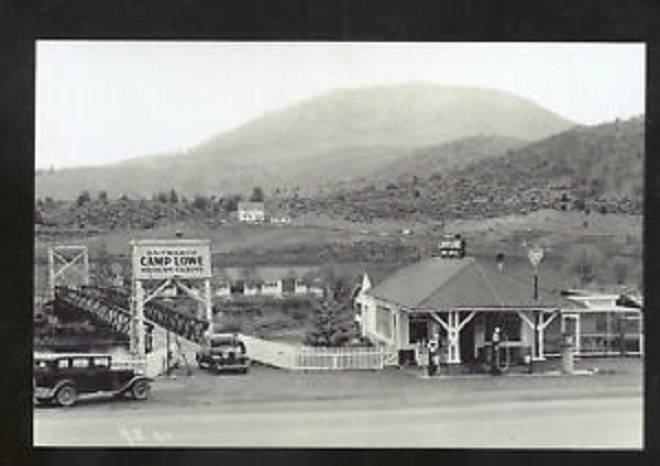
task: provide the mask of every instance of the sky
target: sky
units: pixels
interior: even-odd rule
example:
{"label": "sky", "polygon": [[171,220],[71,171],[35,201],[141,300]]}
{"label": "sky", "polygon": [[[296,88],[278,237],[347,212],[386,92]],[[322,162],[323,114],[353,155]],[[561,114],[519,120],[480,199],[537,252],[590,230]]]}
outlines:
{"label": "sky", "polygon": [[277,110],[334,89],[413,82],[472,86],[504,90],[529,99],[577,123],[590,125],[638,115],[645,112],[645,46],[641,44],[437,43],[189,42],[117,41],[38,41],[36,49],[36,168],[102,165],[140,156],[183,151],[217,134],[234,128],[271,110]]}

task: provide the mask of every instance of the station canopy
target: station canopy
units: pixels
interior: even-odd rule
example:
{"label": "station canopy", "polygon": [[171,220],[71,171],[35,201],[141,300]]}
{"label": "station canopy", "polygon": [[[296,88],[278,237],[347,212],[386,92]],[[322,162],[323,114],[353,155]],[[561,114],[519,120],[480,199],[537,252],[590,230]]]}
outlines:
{"label": "station canopy", "polygon": [[478,310],[482,311],[578,309],[583,306],[562,296],[560,292],[561,286],[544,285],[542,267],[539,274],[538,300],[534,300],[533,273],[530,266],[529,273],[525,275],[509,273],[506,267],[501,271],[494,267],[481,264],[473,257],[450,259],[433,257],[400,269],[370,290],[368,294],[378,299],[399,305],[408,312],[446,311],[455,310]]}

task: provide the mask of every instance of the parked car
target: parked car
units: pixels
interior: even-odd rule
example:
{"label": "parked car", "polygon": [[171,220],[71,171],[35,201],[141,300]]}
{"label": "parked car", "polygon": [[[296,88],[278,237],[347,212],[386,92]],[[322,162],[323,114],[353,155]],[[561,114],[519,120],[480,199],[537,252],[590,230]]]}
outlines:
{"label": "parked car", "polygon": [[200,351],[197,352],[196,357],[197,362],[200,368],[205,368],[214,370],[217,372],[238,372],[244,374],[248,372],[250,361],[246,353],[246,346],[236,334],[212,334],[205,337],[201,344]]}
{"label": "parked car", "polygon": [[72,406],[81,394],[105,394],[115,397],[128,395],[137,400],[145,400],[149,397],[151,379],[141,374],[137,374],[133,368],[114,365],[110,354],[49,353],[41,353],[34,356],[33,380],[35,402],[39,404],[55,403],[61,406]]}

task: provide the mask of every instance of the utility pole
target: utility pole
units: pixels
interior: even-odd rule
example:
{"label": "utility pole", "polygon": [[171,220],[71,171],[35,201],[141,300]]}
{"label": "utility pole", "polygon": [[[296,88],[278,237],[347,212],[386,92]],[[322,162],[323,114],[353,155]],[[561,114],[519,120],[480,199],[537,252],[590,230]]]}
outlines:
{"label": "utility pole", "polygon": [[[533,268],[533,294],[534,302],[538,304],[538,266],[544,257],[544,249],[538,246],[534,246],[529,250],[528,255],[529,260]],[[536,356],[537,359],[540,355],[540,336],[539,331],[540,325],[541,311],[537,309],[533,311],[535,315],[534,326],[534,345],[530,361],[530,372],[533,372],[533,361]]]}

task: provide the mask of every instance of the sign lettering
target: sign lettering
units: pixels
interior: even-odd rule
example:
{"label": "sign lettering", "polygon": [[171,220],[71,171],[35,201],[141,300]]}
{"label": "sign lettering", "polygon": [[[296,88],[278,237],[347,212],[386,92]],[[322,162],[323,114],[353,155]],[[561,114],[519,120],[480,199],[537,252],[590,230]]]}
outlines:
{"label": "sign lettering", "polygon": [[166,279],[175,277],[193,279],[211,277],[211,269],[210,246],[208,241],[194,240],[151,241],[133,241],[133,271],[135,279]]}

